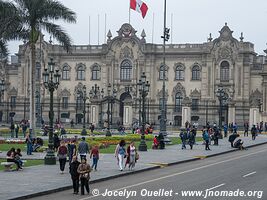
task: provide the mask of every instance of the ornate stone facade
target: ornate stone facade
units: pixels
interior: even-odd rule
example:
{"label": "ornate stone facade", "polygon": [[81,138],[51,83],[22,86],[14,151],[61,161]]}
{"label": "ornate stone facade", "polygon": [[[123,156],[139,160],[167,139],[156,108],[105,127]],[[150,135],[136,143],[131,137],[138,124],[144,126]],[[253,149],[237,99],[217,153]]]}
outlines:
{"label": "ornate stone facade", "polygon": [[[112,124],[122,123],[126,126],[131,126],[132,122],[139,119],[139,104],[137,86],[141,73],[144,71],[151,86],[148,97],[147,120],[152,123],[159,124],[160,106],[162,100],[163,48],[162,44],[156,44],[146,43],[146,34],[143,29],[139,38],[135,29],[129,24],[123,24],[116,37],[112,38],[112,32],[108,32],[106,44],[98,45],[91,45],[73,46],[70,54],[66,53],[61,46],[48,43],[40,39],[37,44],[38,63],[41,67],[37,72],[37,79],[36,83],[39,89],[40,98],[38,103],[40,108],[36,114],[46,121],[48,114],[48,93],[42,85],[42,69],[47,66],[48,61],[52,56],[61,74],[60,85],[55,95],[55,113],[58,119],[64,122],[72,119],[78,123],[81,122],[81,107],[76,91],[85,84],[88,90],[96,84],[104,90],[104,94],[87,101],[87,122],[101,125],[107,118],[107,87],[109,82],[117,92],[117,97],[112,103]],[[228,100],[224,102],[223,111],[223,122],[236,122],[241,125],[246,121],[250,120],[250,124],[260,120],[266,121],[267,99],[267,75],[266,57],[257,55],[254,50],[254,45],[249,42],[244,42],[242,36],[239,41],[233,37],[232,32],[226,24],[219,32],[219,37],[213,40],[210,36],[209,41],[199,44],[167,44],[166,49],[166,57],[167,115],[168,125],[181,126],[184,119],[182,107],[190,108],[189,120],[202,125],[209,121],[218,121],[218,108],[219,102],[215,92],[218,87],[222,87],[226,91]],[[7,67],[5,77],[8,83],[8,89],[4,98],[6,102],[11,102],[11,98],[16,101],[15,118],[18,120],[28,116],[27,110],[29,91],[29,81],[30,49],[26,43],[20,46],[18,54],[19,62]],[[10,109],[2,105],[2,120],[8,119]]]}

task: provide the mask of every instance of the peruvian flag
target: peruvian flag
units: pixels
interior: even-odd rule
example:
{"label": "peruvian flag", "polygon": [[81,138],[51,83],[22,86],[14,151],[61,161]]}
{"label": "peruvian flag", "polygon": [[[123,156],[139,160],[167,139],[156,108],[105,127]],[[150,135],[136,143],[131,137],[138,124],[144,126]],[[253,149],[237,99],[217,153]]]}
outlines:
{"label": "peruvian flag", "polygon": [[140,13],[141,13],[143,18],[145,17],[148,10],[148,7],[147,6],[143,1],[139,0],[130,0],[130,8]]}

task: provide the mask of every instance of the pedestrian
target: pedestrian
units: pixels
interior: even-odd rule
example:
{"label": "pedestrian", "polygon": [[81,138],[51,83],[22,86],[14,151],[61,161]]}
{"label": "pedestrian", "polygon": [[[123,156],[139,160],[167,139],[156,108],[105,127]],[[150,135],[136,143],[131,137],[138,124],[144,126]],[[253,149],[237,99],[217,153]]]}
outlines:
{"label": "pedestrian", "polygon": [[86,190],[89,195],[90,190],[89,187],[89,182],[91,169],[89,164],[87,164],[86,160],[87,159],[83,157],[81,161],[81,163],[78,167],[77,172],[79,173],[81,184],[81,195],[84,195],[84,186]]}
{"label": "pedestrian", "polygon": [[69,164],[71,164],[73,156],[76,155],[77,155],[76,150],[76,146],[74,140],[75,139],[71,139],[68,144],[67,146],[68,148],[68,152]]}
{"label": "pedestrian", "polygon": [[17,167],[17,171],[20,169],[22,169],[23,161],[22,163],[21,156],[22,158],[21,149],[19,148],[15,151],[14,158],[14,162],[16,163]]}
{"label": "pedestrian", "polygon": [[70,123],[71,124],[71,128],[74,128],[74,123],[73,118]]}
{"label": "pedestrian", "polygon": [[64,141],[61,141],[60,144],[60,146],[59,146],[57,154],[59,159],[60,167],[61,174],[65,173],[64,172],[65,166],[67,160],[67,156],[68,150],[66,146],[65,145]]}
{"label": "pedestrian", "polygon": [[73,190],[74,190],[73,194],[78,194],[79,192],[79,175],[78,171],[77,171],[80,164],[80,162],[78,160],[76,155],[75,154],[72,158],[72,160],[70,164],[70,172],[73,185]]}
{"label": "pedestrian", "polygon": [[256,138],[257,133],[257,129],[255,125],[253,125],[253,127],[251,129],[252,140],[255,140]]}
{"label": "pedestrian", "polygon": [[57,134],[58,133],[54,133],[53,141],[54,145],[54,151],[57,152],[58,150],[59,145],[60,147],[60,140]]}
{"label": "pedestrian", "polygon": [[99,158],[99,149],[97,145],[95,145],[92,149],[90,155],[90,160],[92,158],[93,159],[93,163],[91,168],[93,169],[94,168],[96,172],[97,170],[97,166]]}
{"label": "pedestrian", "polygon": [[244,137],[247,136],[248,137],[249,123],[247,121],[244,125]]}
{"label": "pedestrian", "polygon": [[193,128],[188,134],[188,144],[189,144],[191,151],[193,148],[193,146],[195,142],[195,137],[193,129],[194,130]]}
{"label": "pedestrian", "polygon": [[186,134],[185,129],[181,129],[180,134],[180,136],[179,134],[182,144],[182,150],[185,149],[186,149],[187,132]]}
{"label": "pedestrian", "polygon": [[224,137],[227,137],[228,135],[228,126],[226,122],[223,127],[224,131]]}
{"label": "pedestrian", "polygon": [[234,140],[241,135],[237,134],[233,133],[234,134],[230,135],[228,140],[231,144],[231,147],[234,148]]}
{"label": "pedestrian", "polygon": [[78,148],[78,152],[80,156],[80,157],[82,161],[82,157],[83,158],[87,159],[86,158],[87,153],[90,153],[89,146],[87,142],[86,144],[85,137],[82,137],[82,141],[79,143]]}
{"label": "pedestrian", "polygon": [[204,130],[203,137],[204,142],[205,140],[205,150],[211,150],[209,147],[210,140],[210,136],[208,132],[208,130]]}
{"label": "pedestrian", "polygon": [[125,157],[126,159],[127,154],[126,156],[125,144],[126,146],[125,140],[121,140],[119,144],[117,146],[115,150],[115,157],[117,158],[119,166],[120,171],[123,171],[123,165],[124,167],[123,162]]}
{"label": "pedestrian", "polygon": [[132,170],[135,166],[136,161],[137,159],[136,160],[137,151],[133,141],[132,141],[128,147],[127,148],[127,157],[125,166],[125,168],[128,163],[129,165],[129,170]]}
{"label": "pedestrian", "polygon": [[92,137],[93,135],[94,137],[94,131],[95,127],[94,124],[91,124],[90,129]]}
{"label": "pedestrian", "polygon": [[220,131],[216,125],[214,128],[213,126],[214,135],[213,133],[214,139],[214,145],[218,146],[219,139],[220,135]]}
{"label": "pedestrian", "polygon": [[18,138],[18,135],[19,129],[20,128],[17,122],[14,126],[15,132],[15,137]]}
{"label": "pedestrian", "polygon": [[28,124],[24,121],[22,125],[22,130],[24,139],[26,137],[27,125]]}
{"label": "pedestrian", "polygon": [[11,122],[10,130],[11,136],[11,138],[14,138],[14,133],[15,127],[14,122]]}
{"label": "pedestrian", "polygon": [[29,132],[28,134],[27,132],[26,137],[27,151],[27,155],[32,155],[32,151],[33,149],[32,144],[33,146],[32,141],[32,139]]}

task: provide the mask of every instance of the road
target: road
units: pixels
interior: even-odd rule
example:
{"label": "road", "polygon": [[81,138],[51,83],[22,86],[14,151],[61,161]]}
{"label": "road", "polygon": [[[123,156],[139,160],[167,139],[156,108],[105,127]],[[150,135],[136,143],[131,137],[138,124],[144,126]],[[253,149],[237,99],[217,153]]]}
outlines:
{"label": "road", "polygon": [[[90,185],[91,191],[100,195],[93,196],[92,194],[83,196],[79,195],[73,195],[71,190],[56,193],[44,196],[33,198],[31,199],[46,200],[63,200],[75,199],[84,200],[88,199],[96,200],[105,199],[109,200],[122,199],[132,199],[141,200],[151,199],[155,200],[162,199],[170,200],[174,199],[179,200],[195,199],[238,200],[249,200],[260,199],[267,200],[267,145],[263,145],[246,150],[223,155],[183,164],[170,166],[155,170],[127,176]],[[199,191],[200,197],[186,197],[181,193],[189,191]],[[243,192],[243,196],[234,196]],[[122,198],[117,196],[122,194]],[[221,195],[231,195],[222,197]],[[103,196],[107,194],[111,196]],[[101,173],[99,172],[91,172],[94,173]]]}

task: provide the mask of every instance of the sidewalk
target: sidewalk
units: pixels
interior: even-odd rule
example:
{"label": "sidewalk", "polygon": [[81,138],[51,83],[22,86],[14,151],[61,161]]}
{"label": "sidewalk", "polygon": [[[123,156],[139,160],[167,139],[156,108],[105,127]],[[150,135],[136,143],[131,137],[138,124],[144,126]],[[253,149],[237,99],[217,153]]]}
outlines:
{"label": "sidewalk", "polygon": [[[131,172],[127,170],[120,172],[116,164],[116,160],[113,154],[104,154],[100,155],[99,166],[97,172],[93,171],[91,174],[91,182],[103,181],[103,180],[138,172],[158,168],[162,165],[169,165],[176,164],[180,162],[185,162],[199,159],[203,157],[209,157],[235,150],[231,148],[227,138],[225,139],[219,140],[219,146],[211,146],[212,151],[204,151],[205,147],[200,143],[194,146],[194,150],[181,150],[181,145],[177,145],[167,146],[165,150],[148,150],[148,152],[139,152],[140,156],[140,159],[137,164],[135,170]],[[71,188],[71,181],[70,176],[68,173],[68,162],[64,174],[60,174],[59,165],[49,166],[45,165],[39,166],[35,166],[26,168],[21,171],[7,172],[1,171],[0,174],[0,200],[11,199],[21,199],[28,196],[36,196],[54,191]],[[259,135],[255,141],[251,141],[251,137],[242,138],[246,147],[267,143],[267,135]],[[36,153],[30,157],[40,159],[44,157],[45,153]],[[5,157],[5,152],[0,153],[0,157]],[[23,159],[27,159],[27,155],[23,155]],[[9,190],[14,187],[17,189]]]}

